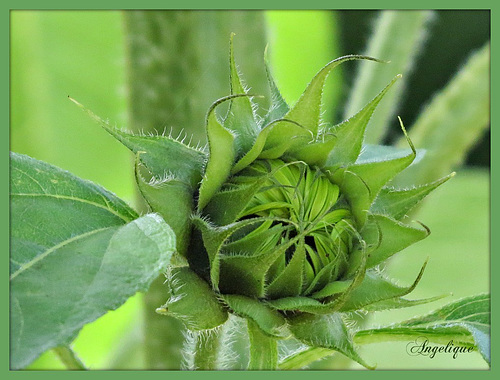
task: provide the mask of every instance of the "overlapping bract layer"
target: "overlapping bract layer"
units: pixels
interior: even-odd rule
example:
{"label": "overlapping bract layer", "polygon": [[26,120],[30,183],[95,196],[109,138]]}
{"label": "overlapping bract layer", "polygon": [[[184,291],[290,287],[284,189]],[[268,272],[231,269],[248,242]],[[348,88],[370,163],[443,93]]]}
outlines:
{"label": "overlapping bract layer", "polygon": [[[307,344],[336,349],[360,362],[347,333],[340,344],[335,331],[345,331],[342,312],[364,309],[375,310],[402,307],[427,301],[409,301],[402,298],[415,288],[424,268],[411,286],[401,288],[372,269],[395,253],[426,237],[430,231],[422,225],[412,226],[402,221],[409,211],[432,190],[447,180],[449,176],[432,183],[408,189],[393,189],[388,183],[415,160],[416,152],[410,140],[408,150],[363,145],[364,130],[378,103],[395,82],[397,77],[360,111],[347,120],[332,127],[324,126],[320,118],[321,99],[324,82],[332,69],[345,61],[362,59],[377,60],[362,56],[347,56],[334,60],[321,69],[292,108],[285,103],[268,71],[272,102],[265,118],[256,116],[252,97],[244,91],[231,51],[231,95],[216,102],[208,112],[206,121],[208,152],[192,148],[168,136],[140,136],[113,129],[104,123],[106,129],[137,154],[136,177],[140,191],[152,209],[162,215],[177,235],[178,264],[184,269],[171,271],[176,274],[175,286],[170,286],[170,299],[159,311],[174,314],[195,330],[213,328],[225,320],[224,314],[230,311],[252,320],[268,335],[282,338],[291,334]],[[213,310],[217,317],[205,320],[201,314],[194,315],[187,305],[206,294],[209,313]],[[221,102],[229,102],[229,112],[220,120],[215,111]],[[326,320],[334,324],[331,337],[324,332]],[[315,325],[321,326],[322,339],[314,339]],[[193,275],[201,281],[189,281]]]}

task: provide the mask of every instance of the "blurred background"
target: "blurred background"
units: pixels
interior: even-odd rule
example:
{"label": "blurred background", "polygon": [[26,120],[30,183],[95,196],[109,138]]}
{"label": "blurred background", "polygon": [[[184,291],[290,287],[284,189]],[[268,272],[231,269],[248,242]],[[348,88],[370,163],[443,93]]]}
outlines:
{"label": "blurred background", "polygon": [[[235,31],[235,56],[253,94],[266,92],[260,87],[264,73],[263,54],[267,43],[271,69],[286,100],[291,104],[297,99],[313,75],[329,61],[342,55],[365,53],[381,11],[295,11],[163,12],[168,22],[204,26],[177,28],[170,43],[177,48],[166,52],[154,52],[159,58],[179,70],[179,78],[189,76],[186,72],[195,72],[185,82],[181,80],[164,83],[164,94],[148,94],[142,87],[147,80],[135,75],[133,67],[141,65],[162,71],[164,67],[146,59],[152,52],[141,55],[141,41],[130,37],[132,29],[142,27],[143,15],[117,11],[11,11],[11,66],[10,145],[12,150],[53,164],[99,184],[131,203],[135,202],[131,157],[128,151],[91,120],[67,99],[69,95],[113,124],[125,128],[152,130],[140,113],[167,93],[174,99],[172,106],[158,111],[152,127],[159,131],[172,129],[173,135],[183,131],[204,145],[204,115],[211,102],[229,93],[227,64],[229,32]],[[429,297],[438,294],[453,294],[444,300],[414,308],[374,314],[372,323],[385,324],[420,314],[461,297],[489,291],[489,190],[490,134],[488,126],[475,137],[463,165],[455,168],[459,174],[428,198],[416,217],[432,229],[432,236],[408,249],[391,262],[386,271],[406,285],[412,282],[426,258],[430,258],[426,273],[411,298]],[[450,81],[472,53],[480,49],[490,39],[490,16],[488,11],[435,11],[426,22],[426,32],[422,37],[421,48],[407,72],[396,111],[408,127],[412,125],[436,93]],[[140,345],[141,337],[141,295],[137,295],[119,309],[86,326],[75,342],[75,349],[90,368],[141,368],[143,361]],[[479,354],[467,354],[455,359],[442,355],[433,359],[406,355],[406,342],[368,345],[361,350],[368,363],[377,363],[378,368],[429,369],[487,369]],[[328,81],[324,103],[325,119],[333,124],[341,121],[350,101],[350,92],[360,67],[357,63],[348,63],[338,68]],[[63,368],[56,358],[48,352],[31,365],[32,369]],[[391,118],[389,131],[382,141],[391,144],[402,136],[396,118]],[[201,65],[190,49],[194,46],[204,58]],[[209,33],[215,29],[225,37],[222,42]],[[186,109],[192,109],[187,123]],[[256,19],[249,24],[240,20]],[[395,57],[377,57],[388,61]],[[161,15],[156,22],[165,22]]]}

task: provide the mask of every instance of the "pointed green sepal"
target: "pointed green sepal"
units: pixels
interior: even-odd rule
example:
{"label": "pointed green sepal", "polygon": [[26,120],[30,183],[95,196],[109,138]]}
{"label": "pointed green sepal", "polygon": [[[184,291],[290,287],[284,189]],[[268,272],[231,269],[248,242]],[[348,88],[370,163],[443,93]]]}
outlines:
{"label": "pointed green sepal", "polygon": [[175,175],[180,180],[189,183],[191,187],[196,188],[202,177],[203,167],[206,158],[206,154],[198,149],[192,148],[173,138],[168,136],[159,135],[155,136],[143,135],[136,135],[113,127],[79,103],[72,99],[71,100],[80,107],[105,129],[109,133],[134,153],[142,152],[140,156],[141,161],[155,177],[162,178],[166,175],[171,174]]}
{"label": "pointed green sepal", "polygon": [[368,305],[363,308],[366,311],[378,311],[398,309],[412,307],[429,303],[442,299],[448,296],[447,294],[421,299],[413,300],[409,300],[402,297],[385,300],[381,301]]}
{"label": "pointed green sepal", "polygon": [[272,75],[270,66],[268,61],[267,52],[267,46],[264,55],[264,59],[267,77],[271,96],[271,105],[269,110],[267,114],[264,119],[264,125],[265,125],[275,120],[283,118],[285,114],[290,110],[286,102],[283,98]]}
{"label": "pointed green sepal", "polygon": [[258,158],[274,159],[279,158],[294,145],[303,143],[307,143],[312,140],[312,135],[307,129],[294,121],[287,119],[278,119],[265,126],[259,134],[253,146],[235,165],[231,172],[233,174],[237,173],[249,165]]}
{"label": "pointed green sepal", "polygon": [[362,309],[366,306],[382,301],[403,297],[413,291],[422,277],[427,263],[425,262],[413,284],[407,287],[400,287],[373,270],[367,271],[362,283],[355,289],[352,292],[345,303],[341,307],[340,311],[354,311]]}
{"label": "pointed green sepal", "polygon": [[356,114],[347,120],[336,126],[328,132],[333,134],[336,138],[336,144],[327,159],[325,165],[331,167],[339,167],[345,165],[354,163],[358,157],[361,151],[365,130],[370,119],[377,106],[387,92],[398,79],[402,76],[398,75],[372,100],[361,110]]}
{"label": "pointed green sepal", "polygon": [[291,332],[298,340],[312,347],[322,347],[338,351],[347,357],[370,369],[374,369],[374,367],[368,364],[360,357],[355,348],[352,338],[340,313],[335,313],[327,315],[301,314],[288,318],[289,326]]}
{"label": "pointed green sepal", "polygon": [[[252,146],[259,132],[259,127],[254,115],[252,103],[249,96],[232,98],[228,113],[224,123],[225,128],[234,132],[236,136],[236,144],[241,155],[248,152]],[[240,94],[247,94],[243,86],[236,66],[234,58],[233,40],[234,32],[230,39],[230,73],[231,95]]]}
{"label": "pointed green sepal", "polygon": [[168,288],[169,300],[155,311],[160,314],[170,315],[182,321],[191,330],[203,330],[212,329],[222,324],[227,320],[228,316],[227,312],[207,282],[202,279],[188,267],[180,267],[171,269],[167,276],[166,284]]}
{"label": "pointed green sepal", "polygon": [[399,173],[411,164],[416,156],[416,151],[402,124],[401,125],[411,149],[411,153],[406,156],[384,161],[376,161],[364,163],[357,163],[336,169],[332,168],[333,173],[332,177],[334,182],[338,184],[344,194],[351,204],[351,208],[359,227],[362,227],[366,221],[368,211],[372,203],[382,188]]}
{"label": "pointed green sepal", "polygon": [[378,61],[378,60],[370,57],[358,55],[348,55],[331,61],[320,70],[308,85],[304,92],[296,103],[285,116],[286,119],[294,120],[296,122],[302,125],[312,133],[314,138],[317,136],[320,123],[321,104],[322,100],[323,89],[326,79],[331,71],[340,64],[350,60],[359,60],[363,59],[367,60]]}
{"label": "pointed green sepal", "polygon": [[330,134],[328,134],[321,137],[322,141],[312,142],[302,146],[299,146],[289,153],[295,158],[305,162],[309,165],[315,165],[321,167],[325,166],[328,158],[332,150],[337,143],[337,140],[335,136]]}
{"label": "pointed green sepal", "polygon": [[363,238],[367,245],[368,254],[367,265],[368,268],[374,267],[389,258],[394,254],[419,241],[427,237],[431,233],[428,228],[421,224],[422,228],[414,228],[386,216],[370,214],[366,223],[361,232]]}
{"label": "pointed green sepal", "polygon": [[424,198],[431,192],[454,176],[455,172],[451,174],[431,183],[412,188],[406,189],[383,188],[375,200],[370,209],[370,212],[387,215],[395,219],[399,220],[403,218]]}
{"label": "pointed green sepal", "polygon": [[152,211],[161,215],[166,222],[174,230],[176,237],[176,247],[179,254],[185,256],[190,239],[191,233],[191,226],[190,217],[193,210],[193,191],[189,185],[174,178],[166,178],[162,180],[156,180],[146,181],[141,174],[138,159],[136,161],[136,166],[135,170],[136,176],[136,183],[141,194],[148,204]]}
{"label": "pointed green sepal", "polygon": [[232,311],[241,317],[250,319],[268,336],[279,338],[288,338],[290,335],[285,318],[279,313],[277,311],[273,310],[258,300],[240,295],[224,295],[222,297]]}
{"label": "pointed green sepal", "polygon": [[203,210],[215,193],[219,190],[222,185],[228,178],[236,156],[235,139],[235,135],[230,131],[222,126],[219,122],[215,113],[215,109],[218,105],[233,97],[225,97],[214,103],[208,111],[206,123],[207,136],[210,152],[204,176],[200,187],[198,203],[198,211]]}

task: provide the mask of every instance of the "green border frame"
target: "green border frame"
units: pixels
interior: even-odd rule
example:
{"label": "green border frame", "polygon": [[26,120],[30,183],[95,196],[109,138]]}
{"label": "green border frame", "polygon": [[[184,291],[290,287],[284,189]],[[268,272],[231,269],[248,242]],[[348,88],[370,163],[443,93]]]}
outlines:
{"label": "green border frame", "polygon": [[[1,16],[3,57],[8,56],[10,39],[9,28],[9,14],[11,9],[190,9],[368,9],[491,9],[491,68],[498,67],[499,57],[497,40],[499,36],[498,27],[500,23],[500,4],[495,0],[477,0],[473,2],[434,0],[426,0],[404,3],[400,1],[386,0],[375,3],[365,0],[339,3],[325,0],[317,0],[285,2],[256,0],[238,4],[225,0],[215,0],[204,2],[200,0],[190,1],[171,0],[167,1],[149,0],[136,1],[126,0],[121,2],[88,0],[84,3],[69,4],[65,1],[47,1],[42,4],[33,0],[17,1],[8,0],[3,2]],[[493,363],[491,371],[464,371],[452,370],[430,371],[376,371],[372,372],[358,371],[307,371],[272,372],[273,378],[298,378],[304,376],[311,376],[315,378],[330,379],[336,376],[356,377],[367,376],[386,379],[407,376],[425,378],[436,375],[440,378],[469,379],[471,375],[490,378],[496,372],[500,372],[495,362],[496,344],[492,344]],[[0,168],[4,180],[0,189],[2,197],[1,211],[3,226],[1,237],[3,250],[8,253],[9,227],[8,175],[9,171],[8,157],[9,139],[9,60],[3,59],[1,65],[3,75],[1,76],[2,96],[2,118],[6,126],[1,129],[2,158]],[[92,371],[78,374],[111,378],[134,378],[138,376],[147,376],[151,378],[163,378],[170,376],[195,378],[193,377],[227,379],[236,377],[246,379],[271,374],[271,372],[230,371],[210,372],[122,371]],[[1,374],[16,378],[49,377],[55,379],[74,374],[64,371],[9,371],[9,344],[8,307],[4,307],[2,315],[2,359]],[[498,198],[491,196],[490,200],[491,224],[490,228],[491,260],[490,269],[498,267],[500,258],[493,253],[499,246],[500,237],[492,232],[498,228],[500,216],[495,213],[498,208]],[[498,151],[491,149],[491,171],[490,194],[495,194],[498,188]],[[491,104],[498,104],[500,84],[498,70],[492,70],[491,81]],[[492,297],[492,318],[496,322],[498,309],[496,297]],[[7,287],[1,292],[3,305],[8,305],[8,282],[5,280]],[[493,129],[491,137],[492,147],[497,147],[500,143],[498,135]],[[491,107],[491,119],[497,121],[499,112],[498,108]],[[499,335],[497,329],[492,327],[492,342],[498,341]],[[491,289],[495,288],[500,280],[495,276],[491,276]],[[4,265],[4,280],[8,278],[8,265]]]}

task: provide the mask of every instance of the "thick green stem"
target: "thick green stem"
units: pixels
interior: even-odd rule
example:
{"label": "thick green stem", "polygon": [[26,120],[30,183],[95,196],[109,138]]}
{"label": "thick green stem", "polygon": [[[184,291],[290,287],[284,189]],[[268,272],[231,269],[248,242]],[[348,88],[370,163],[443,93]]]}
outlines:
{"label": "thick green stem", "polygon": [[68,346],[59,346],[52,350],[58,357],[62,363],[66,366],[66,369],[71,370],[85,370],[87,369],[81,360],[77,356],[75,352]]}
{"label": "thick green stem", "polygon": [[220,328],[208,331],[204,331],[197,333],[195,346],[194,361],[193,369],[200,370],[215,370],[219,369],[219,354],[222,346],[221,337],[222,329]]}
{"label": "thick green stem", "polygon": [[277,369],[278,363],[278,359],[277,340],[264,334],[260,328],[250,319],[247,320],[250,345],[250,361],[248,367],[249,370],[273,370]]}

